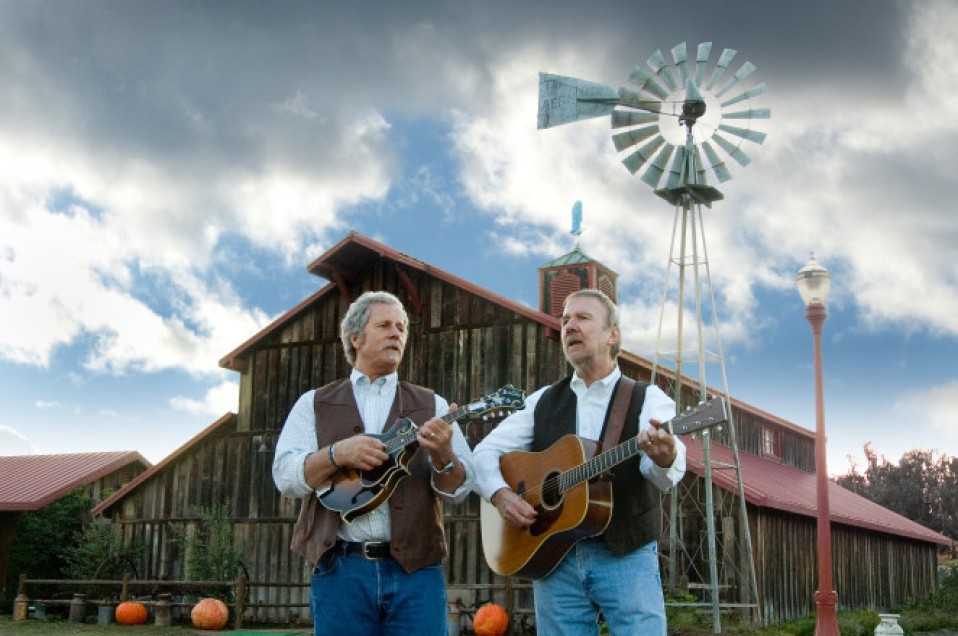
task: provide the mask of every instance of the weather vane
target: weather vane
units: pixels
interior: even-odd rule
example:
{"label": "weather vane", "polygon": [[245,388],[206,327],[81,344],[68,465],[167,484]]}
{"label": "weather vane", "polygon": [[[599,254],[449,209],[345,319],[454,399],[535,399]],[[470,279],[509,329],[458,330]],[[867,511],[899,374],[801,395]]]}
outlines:
{"label": "weather vane", "polygon": [[582,232],[581,226],[583,217],[583,209],[581,201],[577,200],[574,204],[572,210],[572,228],[570,234],[576,238],[576,245],[578,246],[579,237],[581,236]]}

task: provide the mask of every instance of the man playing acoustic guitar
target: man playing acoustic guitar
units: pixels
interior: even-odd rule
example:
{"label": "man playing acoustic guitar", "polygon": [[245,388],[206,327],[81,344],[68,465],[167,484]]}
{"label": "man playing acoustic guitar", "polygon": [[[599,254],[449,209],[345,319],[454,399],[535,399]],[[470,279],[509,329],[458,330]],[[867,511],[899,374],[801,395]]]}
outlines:
{"label": "man playing acoustic guitar", "polygon": [[[276,446],[272,478],[283,495],[304,499],[300,515],[292,533],[291,550],[315,565],[311,579],[311,605],[315,635],[401,636],[411,634],[446,635],[446,592],[442,558],[447,554],[440,499],[460,502],[473,488],[471,451],[458,426],[451,426],[442,417],[450,408],[446,401],[429,389],[398,381],[397,371],[405,349],[409,320],[400,300],[387,292],[366,292],[350,305],[339,330],[346,357],[353,368],[350,377],[303,394],[290,411]],[[351,520],[323,504],[321,497],[343,473],[370,474],[392,460],[382,439],[403,420],[410,422],[418,448],[383,502]]]}
{"label": "man playing acoustic guitar", "polygon": [[[534,546],[535,539],[548,536],[550,524],[574,507],[571,491],[566,500],[546,492],[532,478],[507,481],[500,464],[514,451],[544,452],[570,434],[601,442],[604,449],[635,436],[641,451],[611,470],[611,478],[593,480],[597,488],[605,487],[613,508],[589,535],[577,536],[574,529],[559,533],[574,537],[566,546],[547,555],[544,566],[526,563],[519,557],[523,571],[533,578],[537,634],[573,636],[598,635],[597,619],[600,611],[613,636],[666,636],[666,621],[657,550],[662,520],[660,494],[681,480],[686,466],[684,444],[658,425],[675,417],[675,403],[657,387],[624,379],[616,363],[621,345],[617,307],[602,291],[590,289],[576,292],[567,297],[561,321],[561,340],[565,356],[575,373],[528,396],[525,409],[508,416],[473,450],[479,494],[492,503],[513,535],[522,531]],[[488,545],[484,518],[483,545],[487,553],[502,547]],[[624,383],[632,386],[616,400],[613,396]],[[618,429],[617,439],[605,439],[606,429]],[[550,553],[550,544],[546,543],[542,553]]]}

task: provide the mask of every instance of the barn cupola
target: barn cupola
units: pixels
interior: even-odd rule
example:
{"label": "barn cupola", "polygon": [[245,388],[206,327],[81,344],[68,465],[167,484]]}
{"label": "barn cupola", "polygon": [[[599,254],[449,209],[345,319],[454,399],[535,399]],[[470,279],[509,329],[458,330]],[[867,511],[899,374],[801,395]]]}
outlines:
{"label": "barn cupola", "polygon": [[557,317],[561,317],[565,298],[570,294],[581,289],[598,289],[604,292],[613,302],[617,302],[617,273],[592,258],[581,249],[578,238],[581,234],[582,208],[581,202],[577,201],[573,208],[572,215],[573,225],[571,233],[576,237],[576,245],[572,251],[539,267],[540,287],[540,296],[539,311]]}
{"label": "barn cupola", "polygon": [[571,252],[539,267],[540,285],[540,311],[559,318],[562,314],[564,300],[570,294],[581,289],[598,289],[604,292],[613,302],[617,302],[617,273],[597,261],[584,252],[578,244]]}

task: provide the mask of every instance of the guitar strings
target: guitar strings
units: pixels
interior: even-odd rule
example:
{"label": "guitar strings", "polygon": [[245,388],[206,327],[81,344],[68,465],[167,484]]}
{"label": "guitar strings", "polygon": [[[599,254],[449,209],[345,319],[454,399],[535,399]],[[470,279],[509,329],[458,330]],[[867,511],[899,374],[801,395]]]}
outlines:
{"label": "guitar strings", "polygon": [[584,483],[628,459],[638,454],[640,449],[637,438],[630,438],[628,441],[614,447],[571,469],[549,476],[539,485],[524,491],[520,496],[527,501],[530,496],[536,495],[540,501],[544,501],[548,495],[557,500],[561,494],[566,492],[575,486]]}
{"label": "guitar strings", "polygon": [[[420,427],[414,423],[411,423],[411,427],[385,443],[385,449],[388,455],[392,455],[396,452],[401,450],[413,442]],[[486,405],[485,409],[472,411],[469,407],[477,404],[473,403],[459,408],[455,411],[446,414],[440,418],[449,425],[464,417],[471,415],[476,415],[495,410],[507,410],[511,411],[515,409],[510,406],[504,407],[497,405],[492,406]]]}

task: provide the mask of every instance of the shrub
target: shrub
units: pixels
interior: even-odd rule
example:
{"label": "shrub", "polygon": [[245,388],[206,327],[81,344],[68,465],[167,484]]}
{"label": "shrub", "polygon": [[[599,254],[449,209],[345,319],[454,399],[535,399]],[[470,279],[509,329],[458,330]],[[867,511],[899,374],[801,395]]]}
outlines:
{"label": "shrub", "polygon": [[69,578],[80,579],[119,579],[128,573],[137,575],[135,565],[138,559],[142,557],[145,547],[137,544],[125,545],[119,524],[107,518],[99,517],[74,534],[73,542],[60,553],[66,565],[64,569]]}
{"label": "shrub", "polygon": [[[235,580],[242,570],[241,556],[243,551],[233,543],[233,529],[229,517],[229,503],[199,509],[199,521],[192,525],[178,524],[173,527],[173,540],[185,553],[186,580],[226,581]],[[227,591],[210,589],[209,596],[228,601],[234,601],[232,591]]]}

